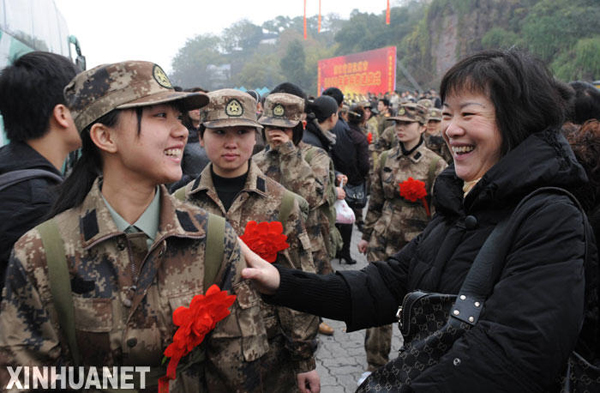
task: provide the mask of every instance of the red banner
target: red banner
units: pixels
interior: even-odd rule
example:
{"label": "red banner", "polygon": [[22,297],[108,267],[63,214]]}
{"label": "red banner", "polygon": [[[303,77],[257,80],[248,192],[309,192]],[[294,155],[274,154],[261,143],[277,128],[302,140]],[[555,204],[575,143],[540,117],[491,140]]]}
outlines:
{"label": "red banner", "polygon": [[338,87],[346,94],[352,94],[383,93],[395,91],[396,62],[396,47],[387,47],[383,48],[344,56],[321,60],[318,63],[318,94],[321,95],[322,91],[329,87]]}

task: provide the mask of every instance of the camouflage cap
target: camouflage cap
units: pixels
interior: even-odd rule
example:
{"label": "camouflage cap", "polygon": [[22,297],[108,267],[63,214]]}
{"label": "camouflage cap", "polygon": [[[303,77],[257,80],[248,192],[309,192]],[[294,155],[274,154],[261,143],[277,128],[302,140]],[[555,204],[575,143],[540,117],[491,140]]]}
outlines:
{"label": "camouflage cap", "polygon": [[257,128],[263,128],[257,121],[257,101],[249,94],[240,90],[230,89],[222,89],[207,93],[210,100],[208,105],[201,110],[201,122],[207,128],[245,126]]}
{"label": "camouflage cap", "polygon": [[127,61],[118,63],[101,65],[78,74],[64,89],[65,100],[71,110],[77,128],[81,132],[98,119],[115,109],[123,109],[147,106],[177,101],[182,101],[184,111],[202,107],[208,103],[208,98],[204,93],[176,92],[162,68],[154,63],[142,61]]}
{"label": "camouflage cap", "polygon": [[267,126],[272,126],[288,128],[293,128],[302,120],[304,113],[304,100],[298,96],[286,93],[275,93],[267,96],[263,107],[263,114],[259,120],[260,124]]}
{"label": "camouflage cap", "polygon": [[391,120],[396,120],[410,122],[420,122],[423,126],[427,121],[428,112],[426,108],[421,105],[413,103],[407,103],[402,105],[401,105],[396,116],[388,118]]}
{"label": "camouflage cap", "polygon": [[426,109],[430,109],[430,108],[434,107],[433,102],[429,99],[421,99],[417,101],[417,105],[418,104],[426,108]]}
{"label": "camouflage cap", "polygon": [[428,121],[433,120],[437,121],[441,121],[442,119],[442,114],[441,109],[433,107],[429,109],[429,114]]}

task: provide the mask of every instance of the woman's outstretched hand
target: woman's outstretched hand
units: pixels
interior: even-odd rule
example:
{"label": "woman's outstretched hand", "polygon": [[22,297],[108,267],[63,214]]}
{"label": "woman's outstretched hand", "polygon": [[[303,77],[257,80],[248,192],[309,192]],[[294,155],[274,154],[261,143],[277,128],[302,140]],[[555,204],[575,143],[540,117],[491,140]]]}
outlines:
{"label": "woman's outstretched hand", "polygon": [[270,263],[264,260],[250,249],[242,240],[238,238],[242,253],[248,266],[242,270],[242,277],[253,281],[258,291],[268,295],[274,294],[279,287],[280,283],[280,278],[278,270]]}

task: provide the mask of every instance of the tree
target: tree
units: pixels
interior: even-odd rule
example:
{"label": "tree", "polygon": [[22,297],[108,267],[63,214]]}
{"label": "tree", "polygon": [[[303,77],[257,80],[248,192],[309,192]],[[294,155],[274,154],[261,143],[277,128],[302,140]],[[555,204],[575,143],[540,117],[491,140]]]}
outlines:
{"label": "tree", "polygon": [[298,85],[304,89],[311,83],[307,80],[306,63],[306,57],[303,45],[299,39],[294,39],[287,48],[285,54],[280,61],[281,72],[288,81]]}
{"label": "tree", "polygon": [[221,43],[221,39],[213,35],[199,35],[194,38],[187,41],[184,47],[179,50],[172,62],[173,73],[170,77],[174,84],[185,88],[198,86],[207,89],[213,89],[213,83],[210,73],[206,71],[209,65],[220,65],[224,63],[224,55],[217,50]]}

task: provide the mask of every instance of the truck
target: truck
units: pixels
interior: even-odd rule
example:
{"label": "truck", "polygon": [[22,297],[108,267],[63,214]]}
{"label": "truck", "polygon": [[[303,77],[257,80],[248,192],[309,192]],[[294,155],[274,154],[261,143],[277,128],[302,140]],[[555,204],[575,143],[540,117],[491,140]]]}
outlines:
{"label": "truck", "polygon": [[[54,0],[0,0],[0,71],[24,54],[33,51],[45,51],[59,54],[69,58],[84,71],[86,67],[85,58],[82,54],[79,42],[76,37],[69,34],[65,19],[56,6]],[[0,147],[8,142],[2,124],[2,117],[0,113]]]}

